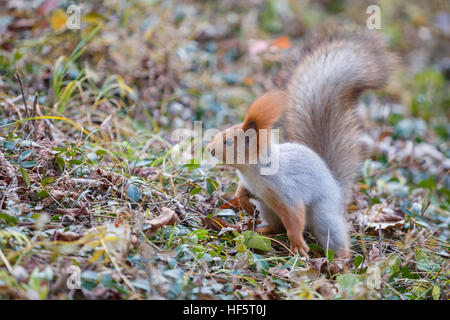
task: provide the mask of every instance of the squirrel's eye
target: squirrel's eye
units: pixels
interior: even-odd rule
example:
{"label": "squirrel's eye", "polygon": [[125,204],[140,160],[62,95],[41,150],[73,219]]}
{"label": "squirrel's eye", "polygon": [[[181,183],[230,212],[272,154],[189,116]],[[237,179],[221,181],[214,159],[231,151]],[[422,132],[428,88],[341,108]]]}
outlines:
{"label": "squirrel's eye", "polygon": [[225,145],[229,146],[233,145],[234,142],[233,139],[229,138],[225,140],[224,143]]}

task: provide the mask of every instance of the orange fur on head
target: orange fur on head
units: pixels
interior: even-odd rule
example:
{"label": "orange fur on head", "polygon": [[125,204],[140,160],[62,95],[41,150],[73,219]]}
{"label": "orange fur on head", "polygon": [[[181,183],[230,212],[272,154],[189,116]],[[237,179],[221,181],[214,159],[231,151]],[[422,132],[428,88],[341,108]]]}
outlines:
{"label": "orange fur on head", "polygon": [[245,117],[243,124],[243,130],[253,129],[257,130],[264,129],[270,129],[276,120],[280,118],[285,107],[287,98],[284,92],[279,90],[274,90],[266,93],[257,99],[250,107]]}
{"label": "orange fur on head", "polygon": [[[270,134],[270,130],[273,124],[280,118],[285,107],[286,99],[285,94],[281,91],[270,91],[257,99],[250,107],[243,123],[234,125],[218,134],[207,144],[207,149],[214,157],[231,165],[237,165],[237,152],[238,140],[243,141],[249,137],[244,135],[248,129],[254,129],[256,132],[256,154],[250,153],[251,150],[245,141],[245,163],[250,163],[250,159],[256,159],[260,151],[259,130],[263,129],[267,129],[267,134]],[[226,153],[229,148],[234,148],[234,159],[226,159]],[[228,146],[224,144],[229,138],[235,142]],[[269,143],[269,139],[265,140]]]}

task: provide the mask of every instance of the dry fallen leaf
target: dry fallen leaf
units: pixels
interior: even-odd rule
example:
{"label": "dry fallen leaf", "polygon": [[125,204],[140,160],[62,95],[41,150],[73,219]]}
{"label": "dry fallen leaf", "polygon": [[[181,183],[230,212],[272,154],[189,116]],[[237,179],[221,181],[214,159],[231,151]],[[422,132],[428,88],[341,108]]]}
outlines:
{"label": "dry fallen leaf", "polygon": [[51,206],[55,201],[59,201],[63,199],[67,194],[67,192],[63,190],[57,189],[55,189],[51,191],[49,196],[42,201],[42,207],[45,208]]}
{"label": "dry fallen leaf", "polygon": [[89,213],[87,207],[84,205],[82,205],[78,208],[59,208],[55,210],[55,213],[72,216],[73,217],[77,217],[81,215],[88,215]]}
{"label": "dry fallen leaf", "polygon": [[337,293],[337,288],[332,284],[328,281],[324,280],[319,280],[317,284],[318,286],[316,290],[318,293],[324,297],[334,297]]}
{"label": "dry fallen leaf", "polygon": [[147,221],[147,224],[149,224],[149,228],[146,228],[145,232],[147,236],[150,236],[157,232],[160,228],[166,225],[173,225],[179,221],[178,215],[173,210],[166,207],[162,207],[161,210],[161,214],[157,218]]}
{"label": "dry fallen leaf", "polygon": [[310,259],[308,260],[308,264],[310,264],[312,268],[320,272],[320,273],[332,275],[338,274],[345,273],[347,268],[347,260],[342,258],[337,258],[332,261],[334,262],[329,262],[326,258],[322,257],[320,258],[316,258]]}
{"label": "dry fallen leaf", "polygon": [[219,231],[224,228],[226,228],[230,227],[230,224],[224,220],[219,218],[213,218],[213,219],[205,217],[202,217],[203,226],[207,229]]}
{"label": "dry fallen leaf", "polygon": [[379,249],[377,245],[376,244],[372,244],[372,245],[368,252],[367,262],[372,262],[381,257],[382,257],[379,252]]}
{"label": "dry fallen leaf", "polygon": [[220,209],[223,210],[227,209],[231,209],[236,211],[239,210],[240,206],[240,204],[238,198],[234,198],[229,200],[220,206]]}
{"label": "dry fallen leaf", "polygon": [[82,237],[81,236],[81,235],[74,232],[66,231],[68,232],[63,232],[55,231],[50,238],[51,241],[75,241]]}
{"label": "dry fallen leaf", "polygon": [[281,264],[277,264],[279,265],[275,267],[270,267],[269,270],[269,274],[270,272],[273,276],[274,275],[285,278],[289,278],[290,276],[290,271],[286,268],[280,268]]}
{"label": "dry fallen leaf", "polygon": [[404,219],[404,215],[393,210],[389,208],[385,207],[385,204],[376,204],[371,207],[364,210],[362,214],[358,218],[359,222],[365,227],[376,229],[387,229],[392,228],[403,225],[405,221]]}

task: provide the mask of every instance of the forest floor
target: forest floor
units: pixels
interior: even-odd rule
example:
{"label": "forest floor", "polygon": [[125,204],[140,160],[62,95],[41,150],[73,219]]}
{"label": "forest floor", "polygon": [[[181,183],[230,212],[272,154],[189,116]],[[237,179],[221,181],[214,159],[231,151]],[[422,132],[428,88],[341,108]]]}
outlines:
{"label": "forest floor", "polygon": [[[223,128],[241,121],[251,101],[272,87],[281,63],[306,36],[325,29],[338,29],[345,25],[365,26],[367,16],[365,2],[328,0],[311,3],[292,1],[122,1],[88,2],[41,0],[25,1],[13,0],[0,3],[0,299],[448,299],[449,280],[450,136],[449,114],[450,96],[450,12],[445,1],[380,1],[382,30],[392,49],[402,57],[402,69],[395,82],[380,94],[365,94],[360,106],[363,122],[362,138],[367,156],[361,166],[352,202],[345,211],[351,229],[352,256],[348,259],[335,258],[332,252],[325,253],[312,236],[306,237],[311,250],[310,259],[290,255],[287,235],[262,236],[251,231],[256,220],[242,212],[233,196],[239,179],[231,168],[176,163],[171,156],[176,143],[171,134],[177,128],[192,127],[193,120],[202,121],[204,128]],[[66,7],[81,2],[81,30],[68,29]]]}

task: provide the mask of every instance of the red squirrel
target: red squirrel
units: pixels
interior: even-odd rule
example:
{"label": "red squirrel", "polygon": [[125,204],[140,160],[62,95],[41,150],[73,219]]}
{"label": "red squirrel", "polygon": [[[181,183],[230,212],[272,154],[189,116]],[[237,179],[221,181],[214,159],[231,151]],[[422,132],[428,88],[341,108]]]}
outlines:
{"label": "red squirrel", "polygon": [[[358,123],[356,115],[356,105],[363,90],[381,88],[386,84],[394,68],[396,59],[377,35],[370,32],[354,32],[328,35],[308,42],[300,52],[299,58],[290,70],[285,84],[276,90],[265,93],[250,106],[243,122],[225,130],[214,137],[205,149],[216,158],[237,169],[240,180],[236,195],[243,209],[251,215],[257,208],[267,225],[256,230],[265,233],[275,233],[286,229],[292,253],[308,257],[309,248],[302,235],[306,227],[311,230],[324,249],[332,249],[337,257],[349,255],[350,244],[344,212],[346,203],[351,199],[350,190],[356,175],[359,162],[358,141]],[[278,161],[277,172],[273,174],[263,174],[262,170],[265,166],[262,156],[265,152]],[[271,133],[276,123],[280,124],[287,141],[279,143],[272,139]],[[244,146],[244,161],[237,161],[239,154],[239,145]],[[232,151],[233,159],[228,158],[228,151]],[[268,142],[260,143],[262,137]]]}

